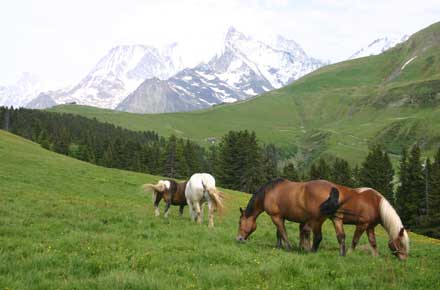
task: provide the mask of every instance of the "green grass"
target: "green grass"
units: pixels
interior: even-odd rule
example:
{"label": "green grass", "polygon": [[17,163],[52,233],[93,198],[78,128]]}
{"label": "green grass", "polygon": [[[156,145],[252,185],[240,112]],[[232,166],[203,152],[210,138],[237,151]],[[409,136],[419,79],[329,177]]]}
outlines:
{"label": "green grass", "polygon": [[[222,137],[227,131],[242,129],[254,130],[264,143],[275,143],[287,151],[295,153],[300,149],[296,157],[300,161],[309,162],[324,153],[346,158],[358,163],[367,155],[369,143],[379,141],[379,136],[394,126],[395,120],[404,120],[404,127],[412,127],[415,121],[419,126],[412,143],[419,141],[430,152],[436,149],[440,135],[440,50],[440,21],[415,34],[405,43],[380,55],[347,61],[324,67],[285,87],[237,104],[227,104],[196,112],[141,115],[74,105],[64,105],[56,107],[52,111],[78,114],[135,130],[154,130],[163,135],[168,136],[172,134],[192,139],[206,145],[208,137]],[[394,150],[406,145],[406,133],[395,137],[387,147]],[[309,144],[317,130],[329,135],[325,143]],[[402,65],[413,56],[418,56],[402,70]],[[320,149],[309,153],[310,145]],[[426,127],[430,129],[425,135],[422,129]]]}
{"label": "green grass", "polygon": [[[0,289],[412,289],[440,289],[440,241],[411,233],[411,256],[407,262],[399,262],[388,252],[386,235],[382,229],[378,230],[379,257],[371,257],[364,236],[358,250],[343,258],[338,256],[337,244],[331,224],[326,222],[321,250],[316,254],[275,249],[275,228],[264,213],[259,219],[257,230],[248,243],[240,244],[235,242],[239,212],[237,207],[246,205],[249,196],[242,193],[227,191],[226,212],[221,219],[216,218],[216,228],[209,230],[206,223],[202,226],[191,223],[185,210],[185,217],[179,217],[177,208],[173,207],[169,219],[154,217],[151,197],[141,191],[140,184],[156,181],[159,177],[99,167],[44,150],[39,145],[0,130]],[[292,242],[298,244],[298,225],[289,223],[288,230]],[[349,240],[353,232],[353,227],[347,227]]]}

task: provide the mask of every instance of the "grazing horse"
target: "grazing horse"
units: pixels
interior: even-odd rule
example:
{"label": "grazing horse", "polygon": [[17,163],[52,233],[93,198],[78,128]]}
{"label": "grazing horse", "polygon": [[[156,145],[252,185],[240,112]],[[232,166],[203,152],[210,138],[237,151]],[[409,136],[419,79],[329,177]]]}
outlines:
{"label": "grazing horse", "polygon": [[379,224],[383,225],[389,236],[389,240],[388,245],[393,254],[399,259],[403,260],[407,258],[409,253],[409,238],[399,216],[389,202],[380,193],[373,189],[369,188],[350,188],[337,185],[340,195],[338,203],[335,205],[338,209],[332,220],[334,224],[340,248],[340,254],[345,256],[345,236],[343,224],[347,224],[356,225],[351,247],[354,250],[363,232],[367,232],[369,242],[371,246],[373,255],[377,257],[378,253],[374,229]]}
{"label": "grazing horse", "polygon": [[186,204],[185,192],[186,182],[178,183],[173,180],[159,180],[157,184],[146,184],[143,186],[145,190],[153,190],[153,201],[155,209],[155,215],[158,216],[160,215],[159,204],[162,198],[164,199],[166,203],[164,216],[168,218],[169,210],[171,205],[177,205],[181,208],[178,209],[181,216],[183,214],[183,210]]}
{"label": "grazing horse", "polygon": [[192,175],[186,185],[185,194],[191,217],[193,221],[196,221],[201,224],[202,222],[202,206],[205,201],[207,201],[209,210],[209,227],[214,227],[214,210],[217,209],[221,211],[223,207],[223,194],[217,190],[214,177],[212,175],[205,173],[197,173]]}
{"label": "grazing horse", "polygon": [[308,250],[306,241],[310,235],[310,231],[313,231],[313,244],[312,251],[316,252],[322,239],[322,225],[325,220],[336,212],[339,195],[338,191],[330,182],[292,182],[285,179],[279,178],[268,182],[259,188],[249,201],[245,210],[240,208],[241,216],[240,216],[237,241],[242,241],[247,240],[251,233],[256,230],[256,218],[264,211],[270,216],[277,229],[276,233],[277,237],[277,247],[281,248],[284,242],[284,247],[288,250],[292,249],[291,243],[288,239],[285,224],[285,220],[296,222],[300,223],[300,247],[304,248]]}

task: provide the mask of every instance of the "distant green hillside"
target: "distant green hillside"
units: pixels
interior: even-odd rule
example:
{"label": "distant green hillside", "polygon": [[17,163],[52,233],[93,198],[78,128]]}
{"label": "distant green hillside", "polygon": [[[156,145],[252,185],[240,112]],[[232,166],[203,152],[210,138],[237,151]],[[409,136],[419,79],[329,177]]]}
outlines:
{"label": "distant green hillside", "polygon": [[262,141],[277,144],[289,151],[295,153],[298,160],[312,160],[322,153],[344,157],[353,161],[359,161],[365,156],[369,143],[381,142],[385,144],[389,152],[398,154],[403,146],[419,142],[425,150],[431,150],[440,144],[440,21],[415,34],[406,42],[380,55],[351,60],[324,67],[283,88],[265,94],[241,103],[216,106],[210,109],[195,112],[151,115],[138,115],[73,105],[58,106],[52,111],[74,113],[112,123],[135,130],[154,130],[164,135],[174,134],[203,142],[209,137],[219,137],[229,130],[238,129],[255,130]]}
{"label": "distant green hillside", "polygon": [[[387,247],[387,236],[379,226],[377,232],[380,257],[371,257],[364,235],[357,250],[343,258],[338,256],[338,248],[332,225],[326,223],[321,249],[317,254],[286,251],[275,249],[275,227],[264,213],[259,219],[257,230],[247,244],[237,244],[234,239],[237,231],[238,206],[245,206],[249,196],[228,190],[225,215],[220,219],[216,219],[216,228],[209,230],[206,223],[202,226],[191,223],[186,210],[184,217],[179,217],[176,208],[172,208],[169,219],[154,217],[151,198],[140,190],[141,183],[156,181],[158,177],[99,167],[44,150],[39,145],[0,130],[0,289],[232,289],[439,289],[440,241],[410,233],[411,253],[408,262],[400,262],[391,255]],[[298,243],[298,225],[288,223],[288,230],[293,243]],[[347,235],[351,238],[353,229],[347,225]]]}

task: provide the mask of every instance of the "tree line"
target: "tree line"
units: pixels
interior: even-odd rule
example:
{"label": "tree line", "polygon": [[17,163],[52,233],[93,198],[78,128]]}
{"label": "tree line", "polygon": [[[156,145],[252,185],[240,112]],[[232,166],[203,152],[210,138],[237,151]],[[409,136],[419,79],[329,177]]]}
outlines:
{"label": "tree line", "polygon": [[72,114],[66,114],[21,108],[17,109],[4,107],[0,107],[0,128],[38,143],[46,149],[101,166],[123,169],[180,179],[186,179],[196,172],[209,172],[217,176],[220,185],[226,187],[247,192],[254,192],[264,179],[269,179],[277,176],[278,150],[274,145],[260,145],[254,132],[242,131],[231,131],[222,138],[220,144],[214,145],[207,149],[188,139],[177,138],[173,135],[167,138],[159,136],[154,131],[138,132],[132,131],[110,124]]}
{"label": "tree line", "polygon": [[422,160],[420,147],[415,144],[412,148],[403,150],[398,172],[394,170],[388,154],[381,146],[373,146],[362,163],[353,167],[345,160],[341,158],[328,159],[320,158],[307,168],[298,169],[293,162],[280,161],[280,151],[272,144],[264,144],[259,141],[255,133],[246,130],[229,132],[222,137],[219,143],[205,149],[191,140],[179,138],[173,135],[167,138],[161,137],[153,131],[137,132],[76,115],[26,109],[17,109],[0,107],[0,128],[34,141],[40,143],[44,148],[101,166],[117,168],[187,180],[195,172],[210,172],[215,176],[220,186],[245,192],[252,193],[264,182],[275,177],[282,177],[295,181],[325,179],[351,187],[371,187],[379,191],[394,205],[406,226],[415,231],[431,236],[440,237],[440,148],[433,160]]}

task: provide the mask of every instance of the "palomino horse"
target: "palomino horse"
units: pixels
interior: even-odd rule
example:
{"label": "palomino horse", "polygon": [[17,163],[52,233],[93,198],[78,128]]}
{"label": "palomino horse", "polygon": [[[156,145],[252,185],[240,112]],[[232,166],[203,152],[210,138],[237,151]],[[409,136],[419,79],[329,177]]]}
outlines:
{"label": "palomino horse", "polygon": [[223,207],[223,194],[216,189],[215,180],[213,176],[209,174],[205,173],[197,173],[192,175],[186,185],[185,194],[188,206],[190,210],[190,214],[193,221],[196,221],[201,224],[202,222],[202,206],[205,201],[207,201],[209,210],[209,227],[214,227],[214,210],[217,209],[221,211]]}
{"label": "palomino horse", "polygon": [[160,215],[159,204],[162,198],[164,199],[166,203],[164,216],[168,218],[169,210],[171,205],[178,205],[180,214],[181,215],[183,214],[183,210],[186,204],[185,192],[186,182],[178,183],[173,180],[159,180],[157,184],[146,184],[143,186],[145,190],[153,190],[153,201],[155,209],[155,215],[158,216]]}
{"label": "palomino horse", "polygon": [[256,218],[264,211],[270,216],[277,229],[277,247],[282,247],[284,242],[286,249],[291,250],[292,246],[288,239],[284,221],[287,220],[300,223],[300,246],[309,250],[305,241],[308,237],[311,229],[313,232],[313,244],[312,251],[316,252],[322,239],[322,225],[325,220],[336,212],[339,194],[332,184],[327,182],[292,182],[288,180],[279,178],[268,182],[259,188],[249,201],[245,210],[240,208],[241,216],[240,216],[237,241],[243,241],[247,239],[251,233],[256,230]]}
{"label": "palomino horse", "polygon": [[345,236],[343,224],[347,224],[356,225],[356,227],[351,247],[354,250],[363,232],[367,232],[369,242],[372,249],[373,255],[377,256],[378,254],[374,229],[379,224],[383,225],[389,236],[389,241],[388,245],[393,254],[401,260],[407,259],[409,252],[409,238],[399,216],[389,202],[378,192],[370,188],[358,188],[354,189],[338,185],[334,185],[340,192],[339,202],[335,205],[338,209],[332,220],[334,224],[340,248],[340,254],[345,256]]}

